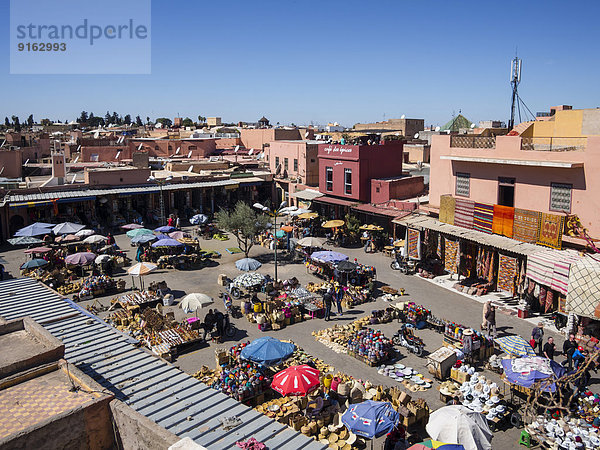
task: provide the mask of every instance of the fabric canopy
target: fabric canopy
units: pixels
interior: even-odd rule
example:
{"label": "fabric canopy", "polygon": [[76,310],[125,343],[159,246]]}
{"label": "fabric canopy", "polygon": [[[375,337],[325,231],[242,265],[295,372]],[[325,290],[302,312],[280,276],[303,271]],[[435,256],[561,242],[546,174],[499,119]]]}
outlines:
{"label": "fabric canopy", "polygon": [[586,257],[571,265],[569,276],[569,285],[566,299],[565,308],[567,312],[595,319],[600,319],[600,262],[590,257]]}
{"label": "fabric canopy", "polygon": [[[507,380],[512,383],[529,388],[537,382],[550,379],[555,380],[561,377],[566,373],[566,369],[559,364],[545,357],[533,356],[535,357],[527,357],[512,359],[503,359],[502,363]],[[543,390],[553,392],[557,389],[555,383],[550,383],[544,386]]]}
{"label": "fabric canopy", "polygon": [[268,366],[279,364],[290,356],[295,351],[295,345],[290,343],[280,341],[280,340],[270,337],[262,337],[253,341],[247,346],[243,348],[241,354],[242,358],[255,362],[261,365]]}
{"label": "fabric canopy", "polygon": [[315,389],[320,385],[320,371],[308,365],[300,365],[298,366],[292,366],[277,373],[274,377],[271,385],[274,390],[278,392],[283,396],[291,396],[289,395],[301,396],[305,395]]}
{"label": "fabric canopy", "polygon": [[331,262],[333,263],[349,259],[348,256],[338,252],[330,251],[319,251],[311,254],[311,258],[318,261],[325,262]]}
{"label": "fabric canopy", "polygon": [[579,253],[573,250],[542,250],[528,256],[527,263],[527,271],[526,276],[537,283],[547,286],[567,296],[571,265],[574,264],[582,258]]}
{"label": "fabric canopy", "polygon": [[239,270],[246,271],[253,271],[261,267],[262,265],[260,262],[252,258],[243,258],[243,259],[236,261],[235,265]]}
{"label": "fabric canopy", "polygon": [[400,420],[400,415],[389,402],[379,402],[368,400],[361,403],[351,405],[342,416],[342,422],[351,432],[369,439],[379,437],[391,431]]}
{"label": "fabric canopy", "polygon": [[467,450],[492,450],[491,442],[493,435],[489,428],[485,416],[466,407],[461,405],[453,405],[440,408],[432,413],[426,426],[426,430],[431,438],[438,441],[460,444]]}

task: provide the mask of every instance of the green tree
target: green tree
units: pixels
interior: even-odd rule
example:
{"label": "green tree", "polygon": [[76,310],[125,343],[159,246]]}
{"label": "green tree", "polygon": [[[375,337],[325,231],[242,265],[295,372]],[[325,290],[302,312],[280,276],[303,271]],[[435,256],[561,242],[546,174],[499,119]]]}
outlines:
{"label": "green tree", "polygon": [[136,117],[136,122],[135,122],[138,127],[144,126],[143,125],[143,124],[140,116],[138,114]]}
{"label": "green tree", "polygon": [[131,124],[131,115],[128,114],[124,116],[123,122],[128,125]]}
{"label": "green tree", "polygon": [[10,129],[11,123],[8,117],[5,117],[5,125],[8,129],[9,127]]}
{"label": "green tree", "polygon": [[350,236],[356,237],[360,232],[359,227],[360,229],[361,224],[360,220],[353,214],[348,213],[345,217],[345,225],[348,232]]}
{"label": "green tree", "polygon": [[198,122],[201,123],[205,123],[206,121],[206,117],[199,115],[198,118]]}
{"label": "green tree", "polygon": [[182,122],[182,126],[185,127],[190,127],[194,126],[194,122],[188,117],[186,117]]}
{"label": "green tree", "polygon": [[157,123],[161,123],[164,128],[167,128],[172,126],[172,122],[171,119],[167,118],[157,118],[156,121]]}
{"label": "green tree", "polygon": [[30,114],[27,120],[27,123],[29,127],[33,126],[34,122],[33,114]]}
{"label": "green tree", "polygon": [[257,236],[267,228],[268,216],[259,214],[247,204],[243,202],[237,202],[234,209],[231,211],[222,210],[216,213],[216,220],[220,228],[233,234],[236,238],[239,247],[247,258]]}
{"label": "green tree", "polygon": [[105,117],[105,124],[108,125],[112,123],[112,116],[109,111],[107,111]]}
{"label": "green tree", "polygon": [[147,116],[146,119],[146,123],[149,124],[150,122],[150,117]]}
{"label": "green tree", "polygon": [[42,119],[40,123],[41,123],[42,126],[49,126],[51,123],[50,119],[46,118],[44,119]]}
{"label": "green tree", "polygon": [[21,130],[20,120],[19,120],[18,116],[14,116],[14,115],[12,116],[13,126],[16,132],[20,132]]}
{"label": "green tree", "polygon": [[87,123],[88,119],[88,114],[86,111],[82,111],[78,120],[80,124],[84,124]]}

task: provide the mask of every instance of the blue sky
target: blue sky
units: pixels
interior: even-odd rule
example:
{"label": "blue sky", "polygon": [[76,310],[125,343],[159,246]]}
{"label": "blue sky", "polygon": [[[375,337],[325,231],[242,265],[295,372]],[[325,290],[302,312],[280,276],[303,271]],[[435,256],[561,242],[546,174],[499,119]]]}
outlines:
{"label": "blue sky", "polygon": [[444,124],[458,109],[471,120],[508,119],[510,95],[509,73],[516,46],[524,64],[520,95],[533,112],[547,110],[551,105],[570,104],[579,109],[600,106],[598,46],[600,2],[528,1],[483,2],[449,1],[259,1],[202,2],[188,1],[152,1],[152,73],[148,75],[9,75],[9,2],[4,0],[0,7],[4,56],[0,61],[0,81],[3,88],[0,117],[33,113],[35,118],[74,119],[83,110],[103,115],[107,110],[154,118],[164,116],[220,116],[226,121],[255,121],[264,114],[274,123],[325,123],[333,120],[345,125],[402,116],[425,119],[426,124]]}

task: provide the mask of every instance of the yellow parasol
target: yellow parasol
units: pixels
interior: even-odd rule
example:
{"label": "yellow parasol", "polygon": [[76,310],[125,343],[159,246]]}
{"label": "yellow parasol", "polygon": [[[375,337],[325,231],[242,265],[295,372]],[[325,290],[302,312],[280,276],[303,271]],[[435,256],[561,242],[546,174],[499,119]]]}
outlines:
{"label": "yellow parasol", "polygon": [[325,228],[335,228],[343,226],[346,223],[342,220],[331,220],[322,224],[322,227]]}
{"label": "yellow parasol", "polygon": [[382,231],[383,229],[384,228],[373,224],[367,224],[369,225],[364,225],[359,228],[359,229],[369,231]]}
{"label": "yellow parasol", "polygon": [[314,212],[306,212],[308,213],[303,213],[297,216],[300,219],[314,219],[318,217],[318,213]]}
{"label": "yellow parasol", "polygon": [[181,239],[176,239],[180,242],[187,245],[195,245],[199,243],[195,240],[191,238],[179,238]]}

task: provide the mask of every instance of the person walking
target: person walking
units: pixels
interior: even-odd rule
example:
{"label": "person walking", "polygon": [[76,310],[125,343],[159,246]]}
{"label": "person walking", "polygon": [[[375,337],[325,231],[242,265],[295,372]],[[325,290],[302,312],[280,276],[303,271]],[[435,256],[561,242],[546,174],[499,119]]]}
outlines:
{"label": "person walking", "polygon": [[568,340],[565,341],[563,345],[563,353],[567,359],[567,366],[570,372],[573,368],[573,359],[572,359],[574,351],[577,349],[577,343],[575,340],[575,335],[570,332]]}
{"label": "person walking", "polygon": [[542,322],[538,322],[537,326],[533,328],[532,333],[531,340],[535,342],[536,348],[537,346],[539,356],[543,356],[543,350],[542,346],[544,333],[544,326]]}
{"label": "person walking", "polygon": [[180,229],[180,218],[181,217],[177,216],[175,222],[175,228]]}
{"label": "person walking", "polygon": [[331,311],[333,300],[332,292],[330,287],[323,296],[323,300],[325,308],[325,321],[330,321]]}
{"label": "person walking", "polygon": [[339,283],[336,282],[334,285],[333,297],[336,303],[337,307],[337,312],[340,316],[343,315],[342,306],[343,290]]}
{"label": "person walking", "polygon": [[495,307],[490,300],[484,305],[483,318],[484,328],[487,332],[488,336],[495,337],[496,333],[496,322]]}
{"label": "person walking", "polygon": [[172,215],[170,216],[169,217],[167,222],[167,226],[172,227],[174,226],[174,220]]}
{"label": "person walking", "polygon": [[546,344],[544,345],[543,350],[543,355],[547,358],[551,360],[553,360],[555,351],[555,346],[553,337],[549,337]]}

